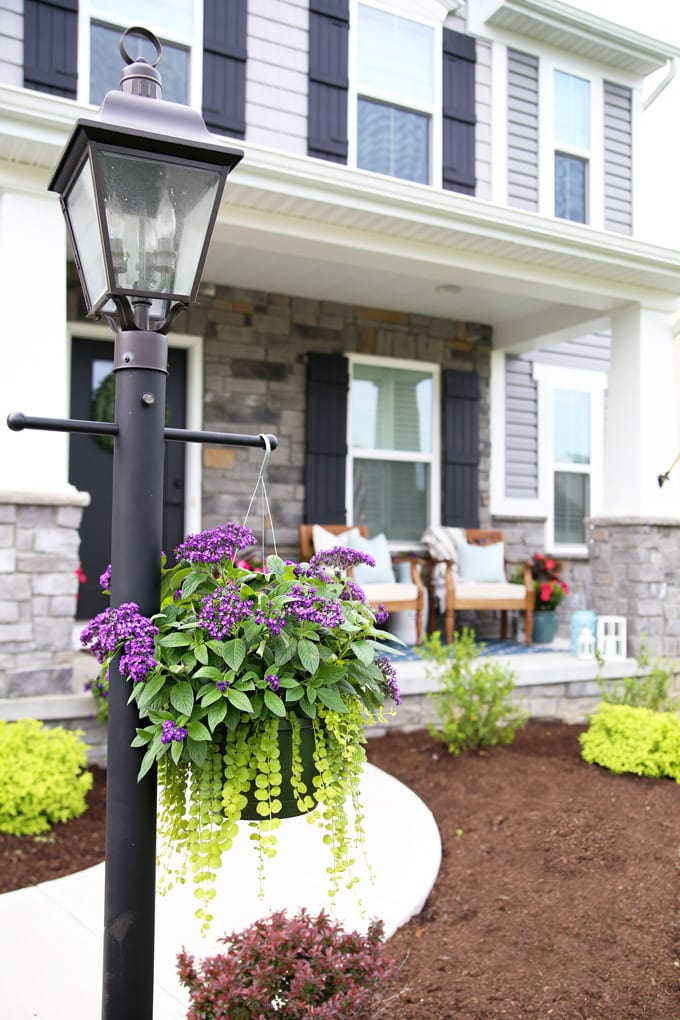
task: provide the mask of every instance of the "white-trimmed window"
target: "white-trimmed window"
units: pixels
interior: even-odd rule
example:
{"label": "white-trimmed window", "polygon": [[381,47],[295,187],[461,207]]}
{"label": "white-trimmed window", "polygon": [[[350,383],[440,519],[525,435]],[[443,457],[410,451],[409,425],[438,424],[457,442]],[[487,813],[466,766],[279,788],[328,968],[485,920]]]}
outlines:
{"label": "white-trimmed window", "polygon": [[591,139],[591,84],[588,79],[556,69],[553,76],[554,136],[554,213],[556,217],[582,223],[589,222],[588,200]]}
{"label": "white-trimmed window", "polygon": [[347,486],[349,520],[366,524],[371,535],[383,533],[395,544],[418,542],[425,528],[434,523],[439,494],[439,403],[440,371],[437,365],[425,363],[350,355],[350,391],[348,425]]}
{"label": "white-trimmed window", "polygon": [[584,553],[588,547],[584,520],[599,508],[601,501],[603,471],[605,374],[534,364],[534,377],[538,384],[539,454],[539,489],[542,503],[547,511],[546,543],[549,550],[563,555]]}
{"label": "white-trimmed window", "polygon": [[[201,93],[198,87],[202,70],[202,49],[194,41],[201,38],[197,16],[202,13],[194,0],[168,0],[162,6],[162,16],[156,0],[118,0],[115,4],[80,3],[79,8],[79,100],[99,106],[106,92],[119,89],[120,73],[123,63],[119,50],[120,37],[125,29],[132,25],[143,25],[156,34],[161,42],[163,51],[159,68],[163,84],[163,99],[184,104],[190,103]],[[133,58],[139,54],[149,60],[155,59],[154,47],[149,43],[134,36],[127,48]]]}
{"label": "white-trimmed window", "polygon": [[[350,144],[354,151],[353,163],[359,168],[424,184],[438,183],[433,168],[441,168],[441,24],[404,15],[402,3],[396,8],[387,0],[382,4],[356,2],[351,24],[357,28],[351,32],[352,64],[350,103]],[[418,12],[418,4],[408,6]]]}

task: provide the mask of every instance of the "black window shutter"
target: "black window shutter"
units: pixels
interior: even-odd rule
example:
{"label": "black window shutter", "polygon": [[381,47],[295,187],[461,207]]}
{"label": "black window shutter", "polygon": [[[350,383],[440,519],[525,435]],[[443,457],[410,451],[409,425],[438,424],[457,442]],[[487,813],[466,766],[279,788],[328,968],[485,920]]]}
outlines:
{"label": "black window shutter", "polygon": [[446,370],[443,374],[443,424],[444,456],[442,498],[442,516],[444,526],[479,527],[479,417],[480,411],[479,378],[477,373],[457,370]]}
{"label": "black window shutter", "polygon": [[443,29],[443,188],[474,196],[476,183],[475,168],[475,74],[476,46],[473,38],[449,29]]}
{"label": "black window shutter", "polygon": [[342,163],[347,163],[348,140],[347,131],[348,58],[349,0],[310,0],[309,48],[308,155]]}
{"label": "black window shutter", "polygon": [[247,0],[204,0],[203,103],[203,117],[210,131],[240,138],[245,138],[245,108],[247,33]]}
{"label": "black window shutter", "polygon": [[304,522],[321,524],[344,523],[346,519],[345,479],[348,376],[348,362],[344,355],[309,353],[307,363],[306,399],[305,495],[304,504]]}
{"label": "black window shutter", "polygon": [[24,87],[68,98],[75,99],[77,90],[77,42],[78,0],[25,0],[24,9]]}

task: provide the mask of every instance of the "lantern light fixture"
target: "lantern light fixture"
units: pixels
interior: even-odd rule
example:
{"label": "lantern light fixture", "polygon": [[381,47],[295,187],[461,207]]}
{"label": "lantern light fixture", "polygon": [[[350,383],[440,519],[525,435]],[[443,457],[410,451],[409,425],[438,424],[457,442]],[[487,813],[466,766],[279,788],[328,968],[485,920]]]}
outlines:
{"label": "lantern light fixture", "polygon": [[[200,114],[189,107],[161,100],[161,77],[156,69],[162,50],[157,38],[145,28],[132,27],[123,34],[119,49],[126,64],[121,75],[121,90],[107,93],[96,116],[77,121],[47,188],[60,196],[89,318],[107,317],[117,329],[151,328],[166,334],[177,312],[196,300],[201,276],[227,176],[243,156],[242,150],[218,143],[208,131]],[[126,40],[136,36],[153,42],[157,55],[154,63],[128,55]]]}

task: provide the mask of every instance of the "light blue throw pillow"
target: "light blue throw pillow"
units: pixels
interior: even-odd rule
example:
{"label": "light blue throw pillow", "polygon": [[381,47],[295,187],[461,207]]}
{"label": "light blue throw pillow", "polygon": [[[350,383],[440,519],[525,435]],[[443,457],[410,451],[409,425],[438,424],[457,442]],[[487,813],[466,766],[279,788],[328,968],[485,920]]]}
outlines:
{"label": "light blue throw pillow", "polygon": [[461,582],[492,583],[502,583],[506,580],[504,570],[504,545],[502,542],[484,546],[465,543],[458,544],[458,566]]}
{"label": "light blue throw pillow", "polygon": [[353,579],[360,585],[380,583],[394,583],[396,579],[392,564],[390,552],[385,534],[380,534],[371,539],[367,539],[358,534],[349,536],[349,547],[372,556],[376,562],[376,567],[371,567],[364,564],[358,564],[352,568]]}

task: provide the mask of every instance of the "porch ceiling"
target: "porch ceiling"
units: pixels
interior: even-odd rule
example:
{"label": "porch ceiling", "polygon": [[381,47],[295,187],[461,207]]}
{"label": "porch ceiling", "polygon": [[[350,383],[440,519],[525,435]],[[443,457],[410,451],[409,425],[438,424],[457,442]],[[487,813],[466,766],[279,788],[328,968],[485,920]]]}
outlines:
{"label": "porch ceiling", "polygon": [[308,297],[486,323],[494,327],[494,345],[520,350],[599,327],[613,310],[634,301],[673,311],[680,294],[680,254],[622,236],[497,205],[332,164],[246,145],[246,154],[228,182],[205,273],[206,280]]}
{"label": "porch ceiling", "polygon": [[[633,301],[673,312],[680,294],[680,253],[624,237],[435,189],[245,143],[245,156],[228,181],[204,276],[207,282],[484,323],[494,327],[494,345],[519,351],[595,328],[614,310]],[[47,181],[76,118],[91,115],[92,109],[53,97],[0,85],[0,186],[44,192]]]}

